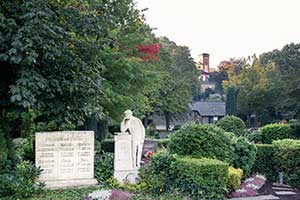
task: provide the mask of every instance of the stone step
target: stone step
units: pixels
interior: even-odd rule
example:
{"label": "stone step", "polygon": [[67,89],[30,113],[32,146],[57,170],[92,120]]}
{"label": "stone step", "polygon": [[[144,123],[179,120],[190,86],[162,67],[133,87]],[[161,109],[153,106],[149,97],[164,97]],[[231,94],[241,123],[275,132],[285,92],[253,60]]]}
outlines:
{"label": "stone step", "polygon": [[296,195],[296,193],[291,191],[275,191],[275,194],[279,196],[290,195]]}
{"label": "stone step", "polygon": [[291,187],[291,186],[284,184],[277,183],[273,183],[273,186],[278,187],[292,188]]}
{"label": "stone step", "polygon": [[262,196],[246,197],[232,198],[227,200],[278,200],[281,198],[271,195],[262,195]]}
{"label": "stone step", "polygon": [[288,191],[294,191],[294,189],[292,188],[278,187],[272,187],[273,190]]}

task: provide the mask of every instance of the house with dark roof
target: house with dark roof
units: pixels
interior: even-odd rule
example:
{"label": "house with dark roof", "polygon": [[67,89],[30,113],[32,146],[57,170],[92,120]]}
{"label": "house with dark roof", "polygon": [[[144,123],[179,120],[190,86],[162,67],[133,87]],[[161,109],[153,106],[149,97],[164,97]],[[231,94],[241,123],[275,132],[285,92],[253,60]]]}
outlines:
{"label": "house with dark roof", "polygon": [[[189,105],[189,109],[187,113],[183,113],[179,116],[175,117],[170,120],[170,128],[172,129],[176,126],[181,125],[188,122],[195,122],[201,124],[205,124],[214,123],[226,115],[225,106],[225,102],[203,102],[197,101],[195,102],[194,102]],[[156,115],[155,116],[154,114],[152,123],[155,125],[157,130],[165,130],[165,129],[166,124],[164,116]]]}
{"label": "house with dark roof", "polygon": [[214,123],[220,119],[225,116],[226,112],[225,106],[225,102],[194,102],[190,104],[190,115],[192,118],[192,120],[198,123],[203,124]]}

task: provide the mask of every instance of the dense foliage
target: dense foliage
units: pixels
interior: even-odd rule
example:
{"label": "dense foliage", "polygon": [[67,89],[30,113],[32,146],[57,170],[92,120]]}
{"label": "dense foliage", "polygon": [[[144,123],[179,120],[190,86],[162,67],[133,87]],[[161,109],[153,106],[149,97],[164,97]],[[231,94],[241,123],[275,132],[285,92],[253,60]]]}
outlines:
{"label": "dense foliage", "polygon": [[257,144],[257,158],[254,166],[253,171],[263,173],[266,175],[269,180],[274,181],[279,181],[279,173],[283,171],[283,178],[284,182],[291,185],[296,187],[300,184],[299,180],[300,180],[299,174],[300,170],[299,165],[300,167],[299,159],[300,153],[299,155],[300,149],[300,140],[285,139],[283,140],[277,140],[272,143],[274,144]]}
{"label": "dense foliage", "polygon": [[300,44],[291,43],[286,45],[280,50],[277,49],[270,52],[266,52],[260,56],[261,63],[264,65],[273,64],[275,65],[280,74],[280,80],[278,81],[276,77],[271,79],[271,81],[276,82],[281,82],[277,89],[281,94],[277,96],[273,96],[272,102],[276,104],[275,108],[280,111],[287,111],[291,112],[294,116],[299,117],[300,112],[299,95],[300,87],[299,89],[300,78],[299,80],[300,71],[299,67],[300,59]]}
{"label": "dense foliage", "polygon": [[[280,50],[277,49],[269,52],[264,53],[258,58],[254,56],[248,59],[235,59],[231,60],[231,65],[227,71],[228,79],[223,81],[223,86],[228,93],[232,93],[231,88],[238,92],[236,102],[238,115],[249,119],[250,123],[250,117],[255,118],[250,124],[257,125],[271,123],[284,117],[288,113],[290,117],[299,118],[300,114],[299,93],[299,76],[300,72],[299,68],[300,56],[299,50],[300,48],[300,44],[291,43],[286,45]],[[230,99],[232,100],[233,95],[230,95]],[[229,110],[231,113],[232,109]]]}
{"label": "dense foliage", "polygon": [[174,186],[173,181],[174,183],[174,174],[172,174],[171,169],[171,164],[175,161],[175,157],[167,152],[168,151],[163,151],[158,153],[151,157],[151,162],[147,165],[141,168],[139,175],[143,183],[144,181],[147,185],[147,191],[148,191],[157,195],[159,195],[162,193],[166,192],[170,192],[172,187]]}
{"label": "dense foliage", "polygon": [[256,158],[256,152],[257,150],[255,144],[249,142],[247,138],[241,136],[236,139],[234,143],[234,159],[233,166],[239,168],[241,168],[243,171],[245,176],[247,176],[250,174],[251,170]]}
{"label": "dense foliage", "polygon": [[102,183],[106,181],[113,176],[114,167],[113,162],[114,162],[114,158],[112,153],[104,153],[103,151],[103,153],[99,155],[99,154],[95,157],[94,166],[94,171],[95,177],[99,183]]}
{"label": "dense foliage", "polygon": [[200,157],[215,158],[224,161],[228,163],[232,163],[234,155],[234,150],[231,144],[231,139],[224,134],[224,130],[216,126],[212,125],[199,125],[192,123],[184,126],[179,130],[174,133],[174,134],[170,136],[169,146],[168,146],[171,153],[175,153],[179,155],[186,155],[196,157]]}
{"label": "dense foliage", "polygon": [[283,172],[285,182],[297,188],[300,184],[300,158],[299,160],[300,154],[300,140],[285,139],[283,140],[278,140],[273,142],[273,143],[275,147],[276,151],[274,155],[275,163],[276,161],[277,172]]}
{"label": "dense foliage", "polygon": [[259,143],[263,143],[262,140],[263,142],[262,138],[262,134],[260,130],[256,130],[256,131],[251,132],[245,135],[250,142]]}
{"label": "dense foliage", "polygon": [[210,159],[204,158],[199,159],[186,157],[184,158],[177,158],[175,162],[172,165],[172,174],[176,175],[175,182],[176,187],[190,196],[194,199],[223,199],[226,192],[226,188],[228,180],[228,164],[217,160]]}
{"label": "dense foliage", "polygon": [[262,139],[262,143],[267,144],[271,144],[273,140],[278,140],[288,138],[292,136],[290,136],[291,130],[291,129],[289,125],[283,124],[269,124],[261,128]]}
{"label": "dense foliage", "polygon": [[260,62],[260,60],[254,57],[252,61],[246,60],[241,59],[232,63],[232,66],[229,68],[228,73],[229,80],[223,82],[226,91],[230,92],[232,87],[236,93],[235,95],[237,96],[236,101],[237,114],[246,118],[255,117],[257,121],[254,121],[250,124],[256,126],[258,122],[265,124],[277,118],[275,110],[276,102],[274,101],[274,97],[278,97],[279,95],[280,78],[278,72],[273,64],[268,64],[267,66],[263,66]]}
{"label": "dense foliage", "polygon": [[9,171],[11,167],[12,167],[15,165],[16,161],[16,157],[15,153],[14,146],[10,137],[6,134],[5,134],[4,130],[0,128],[0,172],[7,171]]}
{"label": "dense foliage", "polygon": [[[39,0],[19,1],[15,0],[11,1],[6,0],[0,2],[0,43],[0,63],[2,67],[0,71],[0,109],[4,111],[5,116],[13,113],[15,117],[10,125],[15,138],[21,135],[27,122],[36,123],[55,123],[59,129],[64,129],[65,125],[77,128],[92,128],[97,134],[101,133],[100,139],[104,139],[107,125],[115,120],[119,121],[125,109],[133,109],[136,115],[142,117],[148,116],[155,112],[166,114],[169,118],[173,115],[184,110],[191,99],[191,92],[193,84],[197,78],[197,74],[193,60],[187,47],[179,46],[165,38],[155,38],[150,29],[145,23],[142,13],[136,7],[132,0],[77,1],[73,0],[67,1]],[[36,117],[32,120],[24,122],[22,115],[27,115],[31,110]]]}
{"label": "dense foliage", "polygon": [[227,186],[228,190],[233,191],[239,188],[241,184],[241,180],[243,177],[243,170],[238,168],[238,169],[231,167],[229,167],[228,169],[229,179],[228,177],[228,182]]}
{"label": "dense foliage", "polygon": [[237,136],[244,135],[246,127],[246,126],[243,120],[235,116],[229,115],[228,115],[224,117],[217,122],[217,126],[218,126],[224,129],[225,131],[235,133]]}
{"label": "dense foliage", "polygon": [[17,199],[19,198],[21,199],[25,197],[29,197],[38,192],[39,192],[43,185],[42,183],[38,182],[38,178],[40,174],[41,170],[40,169],[35,167],[36,166],[32,163],[27,161],[23,161],[10,171],[2,174],[0,174],[0,197],[12,197]]}
{"label": "dense foliage", "polygon": [[274,145],[270,144],[256,144],[257,150],[256,159],[252,171],[255,172],[264,174],[267,178],[268,180],[273,181],[278,181],[278,172],[276,169],[276,164],[274,156],[275,156],[275,151]]}
{"label": "dense foliage", "polygon": [[300,137],[300,121],[293,121],[291,120],[289,124],[290,128],[291,128],[290,131],[290,135],[292,138],[299,139]]}

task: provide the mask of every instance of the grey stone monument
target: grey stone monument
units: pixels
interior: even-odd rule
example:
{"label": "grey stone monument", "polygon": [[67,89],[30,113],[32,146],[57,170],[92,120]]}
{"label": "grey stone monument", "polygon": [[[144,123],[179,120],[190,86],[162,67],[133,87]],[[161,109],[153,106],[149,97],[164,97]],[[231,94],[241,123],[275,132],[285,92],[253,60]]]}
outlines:
{"label": "grey stone monument", "polygon": [[36,146],[35,150],[36,158],[35,162],[36,166],[40,166],[43,170],[40,176],[40,181],[45,182],[47,188],[52,189],[94,185],[98,183],[94,177],[94,131],[59,131],[57,132],[39,132],[35,134],[35,142]]}

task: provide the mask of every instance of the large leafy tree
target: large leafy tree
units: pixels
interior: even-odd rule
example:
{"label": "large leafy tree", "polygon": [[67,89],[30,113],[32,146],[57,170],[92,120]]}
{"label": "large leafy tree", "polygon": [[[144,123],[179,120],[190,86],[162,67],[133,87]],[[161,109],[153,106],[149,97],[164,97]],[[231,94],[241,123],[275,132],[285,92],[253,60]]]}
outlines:
{"label": "large leafy tree", "polygon": [[187,109],[190,102],[192,98],[192,89],[199,86],[198,78],[199,76],[198,72],[196,69],[195,64],[190,54],[190,50],[184,46],[180,46],[164,37],[159,39],[161,46],[161,65],[162,69],[161,76],[161,86],[159,89],[158,101],[154,106],[156,112],[164,115],[166,120],[166,130],[170,129],[169,128],[169,123],[170,119],[178,114],[183,112]]}
{"label": "large leafy tree", "polygon": [[262,64],[266,65],[271,63],[275,64],[276,68],[280,72],[281,86],[281,97],[277,102],[277,106],[279,110],[284,111],[288,111],[292,113],[295,113],[298,118],[300,114],[300,54],[300,44],[291,43],[285,46],[280,50],[276,50],[262,54],[260,57]]}
{"label": "large leafy tree", "polygon": [[87,118],[101,119],[106,118],[117,118],[115,112],[133,106],[141,112],[149,107],[143,92],[149,82],[144,71],[148,65],[140,59],[135,47],[144,42],[151,43],[154,38],[149,27],[145,25],[141,16],[131,0],[113,1],[80,1],[32,0],[24,1],[15,0],[11,1],[1,1],[0,8],[0,37],[1,45],[0,49],[1,77],[1,110],[12,111],[16,113],[21,113],[33,110],[39,114],[38,121],[54,121],[58,124],[69,123],[79,127],[83,125]]}
{"label": "large leafy tree", "polygon": [[[236,63],[241,63],[237,66],[233,66],[228,70],[229,80],[224,82],[224,85],[228,93],[233,89],[238,92],[237,95],[237,114],[243,117],[246,117],[255,114],[262,123],[266,123],[270,121],[275,115],[276,101],[274,101],[274,97],[278,97],[280,90],[280,82],[279,75],[274,65],[270,64],[264,67],[260,62],[260,60],[254,57],[254,61],[250,64],[245,61]],[[233,99],[227,99],[229,101]],[[228,105],[231,102],[227,102]]]}

